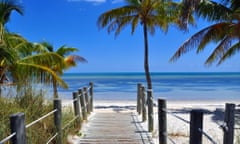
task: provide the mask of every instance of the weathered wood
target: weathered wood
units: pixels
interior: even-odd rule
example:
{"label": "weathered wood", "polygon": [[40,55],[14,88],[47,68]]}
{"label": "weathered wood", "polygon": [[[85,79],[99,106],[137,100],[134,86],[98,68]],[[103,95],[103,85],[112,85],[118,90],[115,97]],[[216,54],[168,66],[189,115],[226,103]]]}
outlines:
{"label": "weathered wood", "polygon": [[78,92],[74,92],[72,93],[73,95],[73,103],[74,109],[75,117],[79,117],[77,119],[77,125],[80,129],[81,126],[81,122],[82,118],[80,111],[80,102],[79,104],[80,100],[80,97],[78,96]]}
{"label": "weathered wood", "polygon": [[90,82],[89,86],[90,84],[90,111],[93,112],[93,85],[94,87],[93,82]]}
{"label": "weathered wood", "polygon": [[141,85],[143,84],[139,83],[137,85],[137,113],[140,115],[142,111],[142,107],[141,100],[142,102],[141,95]]}
{"label": "weathered wood", "polygon": [[158,117],[159,129],[158,127],[159,133],[159,144],[167,144],[167,123],[166,108],[166,100],[164,99],[160,99],[159,97],[158,102]]}
{"label": "weathered wood", "polygon": [[83,95],[83,91],[84,90],[80,89],[78,91],[80,99],[81,109],[82,114],[83,118],[83,120],[87,120],[87,113],[85,101],[85,96]]}
{"label": "weathered wood", "polygon": [[224,129],[224,133],[223,144],[233,144],[234,140],[234,133],[235,117],[235,104],[231,104],[227,103],[225,106],[225,114],[224,121],[226,124],[226,128]]}
{"label": "weathered wood", "polygon": [[147,119],[147,115],[146,104],[146,100],[145,87],[143,86],[141,86],[142,101],[142,120],[144,123]]}
{"label": "weathered wood", "polygon": [[11,133],[17,132],[16,133],[16,134],[11,140],[12,144],[27,144],[26,134],[25,121],[25,114],[23,113],[16,113],[18,114],[14,114],[10,116],[10,125]]}
{"label": "weathered wood", "polygon": [[202,130],[203,126],[203,111],[201,110],[192,110],[190,114],[190,144],[202,144],[202,134],[200,130]]}
{"label": "weathered wood", "polygon": [[57,137],[57,142],[58,144],[62,144],[62,109],[61,100],[59,99],[54,99],[54,109],[58,109],[57,110],[54,114],[54,123],[58,134]]}
{"label": "weathered wood", "polygon": [[86,87],[83,88],[85,99],[85,104],[87,112],[87,114],[90,114],[90,105],[88,93],[88,88]]}
{"label": "weathered wood", "polygon": [[111,112],[110,113],[108,109],[106,112],[102,111],[101,112],[97,112],[89,119],[88,124],[82,126],[81,133],[83,133],[83,137],[79,140],[79,143],[83,143],[88,144],[92,143],[97,144],[129,144],[153,144],[152,137],[151,139],[150,133],[143,129],[144,128],[140,125],[141,123],[138,118],[138,116],[133,113],[127,112],[117,112],[115,111]]}
{"label": "weathered wood", "polygon": [[153,105],[153,101],[152,90],[147,90],[147,95],[148,101],[147,99],[148,107],[148,131],[151,132],[153,131],[154,125],[154,120]]}

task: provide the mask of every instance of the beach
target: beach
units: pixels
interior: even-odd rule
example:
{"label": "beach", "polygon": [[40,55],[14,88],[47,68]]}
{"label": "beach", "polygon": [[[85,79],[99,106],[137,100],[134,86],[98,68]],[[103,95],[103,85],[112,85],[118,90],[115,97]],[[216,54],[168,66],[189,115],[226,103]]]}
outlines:
{"label": "beach", "polygon": [[[195,109],[201,109],[204,111],[203,124],[203,131],[209,135],[216,143],[221,144],[223,143],[223,131],[220,126],[223,122],[224,116],[225,103],[233,103],[237,105],[240,104],[240,101],[167,101],[167,107],[168,111],[173,113],[178,116],[187,121],[190,121],[190,110]],[[175,143],[180,144],[189,144],[189,124],[175,117],[170,114],[167,114],[167,131],[168,135]],[[90,114],[94,116],[94,113],[105,112],[127,112],[132,113],[130,112],[136,113],[136,101],[123,101],[125,100],[119,101],[113,100],[109,101],[103,100],[95,100],[94,103],[94,112]],[[152,136],[154,140],[155,144],[158,144],[158,115],[157,105],[154,108],[154,131],[152,132]],[[206,144],[213,144],[207,137],[203,136],[203,143]],[[146,131],[148,128],[148,121],[140,123]],[[71,103],[65,101],[65,104],[71,105]],[[137,117],[141,120],[141,114]],[[235,130],[236,135],[239,133]],[[77,140],[76,136],[75,138],[76,142]],[[171,143],[169,139],[169,143]],[[157,101],[154,102],[157,103]]]}
{"label": "beach", "polygon": [[[225,103],[229,103],[240,104],[240,73],[152,73],[153,93],[154,101],[155,105],[154,110],[154,130],[152,134],[156,144],[158,143],[158,123],[157,99],[162,98],[167,100],[167,107],[168,111],[185,120],[186,121],[180,120],[174,116],[167,114],[167,132],[169,137],[177,144],[187,144],[189,140],[189,124],[185,122],[190,120],[190,110],[195,109],[202,109],[204,112],[203,131],[211,137],[215,143],[222,144],[223,134],[223,130],[219,127],[223,123]],[[139,83],[146,85],[144,73],[88,73],[84,74],[68,74],[63,77],[64,80],[69,83],[70,87],[68,91],[64,90],[60,90],[61,98],[70,100],[73,91],[77,91],[79,87],[87,86],[90,81],[94,83],[94,106],[95,108],[93,114],[99,112],[131,112],[136,113],[137,85]],[[203,144],[212,144],[212,142],[203,135]],[[147,130],[148,126],[147,122],[143,122],[142,125]],[[141,119],[141,115],[139,115],[139,119]]]}

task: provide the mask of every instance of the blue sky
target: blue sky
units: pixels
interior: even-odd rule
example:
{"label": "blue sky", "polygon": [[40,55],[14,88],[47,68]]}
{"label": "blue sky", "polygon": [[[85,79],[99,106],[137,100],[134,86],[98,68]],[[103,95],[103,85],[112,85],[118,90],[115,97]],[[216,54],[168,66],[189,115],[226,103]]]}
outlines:
{"label": "blue sky", "polygon": [[[20,2],[24,9],[24,16],[19,15],[14,12],[11,16],[11,19],[7,26],[9,31],[19,33],[31,42],[49,41],[56,48],[65,45],[78,48],[79,52],[76,53],[84,57],[88,60],[88,63],[79,63],[77,67],[66,72],[144,72],[143,63],[144,50],[143,39],[143,34],[141,24],[132,36],[130,28],[124,29],[116,39],[113,34],[108,34],[106,30],[107,29],[99,30],[96,24],[98,16],[102,13],[116,7],[118,7],[124,4],[122,0],[37,0],[21,0]],[[149,36],[149,46],[150,50],[149,54],[150,68],[150,72],[226,72],[224,71],[236,72],[240,72],[239,53],[219,66],[213,65],[209,67],[204,66],[204,62],[212,50],[210,45],[203,53],[196,55],[195,51],[190,52],[181,57],[176,63],[169,63],[169,59],[183,42],[193,34],[202,28],[207,26],[207,22],[199,21],[198,26],[190,29],[188,33],[181,32],[176,27],[170,27],[168,33],[166,34],[159,30],[155,34],[154,36]]]}

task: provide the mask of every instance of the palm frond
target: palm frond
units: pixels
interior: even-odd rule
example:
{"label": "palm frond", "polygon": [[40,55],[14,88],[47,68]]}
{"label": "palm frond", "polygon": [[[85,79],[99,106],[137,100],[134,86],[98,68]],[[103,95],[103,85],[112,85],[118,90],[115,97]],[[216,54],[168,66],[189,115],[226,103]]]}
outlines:
{"label": "palm frond", "polygon": [[240,42],[238,41],[237,43],[227,50],[227,52],[225,52],[225,53],[220,59],[218,63],[218,65],[219,65],[228,58],[232,57],[234,54],[235,56],[235,54],[240,52]]}
{"label": "palm frond", "polygon": [[206,46],[208,44],[211,42],[216,42],[220,41],[225,38],[227,34],[228,36],[230,26],[228,26],[232,24],[231,23],[223,22],[221,23],[217,23],[212,25],[208,27],[208,29],[205,33],[201,39],[201,41],[198,47],[197,52],[198,53],[202,51]]}
{"label": "palm frond", "polygon": [[209,29],[209,27],[208,27],[206,28],[205,28],[198,32],[192,36],[180,46],[173,56],[170,58],[170,62],[174,62],[175,61],[179,58],[184,54],[198,47],[200,43],[202,38]]}
{"label": "palm frond", "polygon": [[[16,71],[21,72],[21,75],[17,74],[18,76],[18,80],[19,80],[23,79],[22,80],[26,79],[26,75],[28,77],[35,76],[35,78],[31,79],[34,80],[38,80],[38,78],[37,77],[42,76],[42,72],[44,72],[48,73],[55,79],[56,79],[60,86],[67,89],[68,87],[68,85],[53,71],[49,68],[48,67],[36,64],[27,62],[28,63],[24,62],[20,61],[22,62],[18,62],[16,67],[14,68],[19,69]],[[49,83],[49,81],[44,81],[45,83]]]}
{"label": "palm frond", "polygon": [[113,31],[115,31],[115,35],[117,35],[119,34],[121,29],[131,22],[132,22],[133,19],[130,17],[133,15],[137,16],[137,11],[136,7],[132,6],[124,6],[119,8],[113,9],[104,13],[100,15],[97,21],[97,24],[99,29],[107,27],[109,33]]}
{"label": "palm frond", "polygon": [[230,16],[232,12],[233,11],[224,5],[218,2],[218,3],[213,1],[205,0],[204,0],[200,3],[199,4],[197,8],[197,15],[200,16],[201,16],[206,19],[210,21],[218,21],[229,20]]}
{"label": "palm frond", "polygon": [[136,28],[138,25],[139,21],[139,17],[138,16],[134,16],[134,18],[132,20],[132,28],[131,26],[132,29],[131,34],[133,34],[134,33]]}
{"label": "palm frond", "polygon": [[41,45],[46,48],[49,52],[53,52],[54,50],[53,45],[46,41],[42,41],[44,42],[40,42]]}
{"label": "palm frond", "polygon": [[232,37],[225,37],[220,43],[214,50],[212,53],[207,59],[205,63],[206,65],[210,65],[214,62],[221,58],[229,47],[231,47],[231,45]]}
{"label": "palm frond", "polygon": [[56,50],[56,53],[63,57],[68,55],[73,52],[77,52],[79,50],[76,48],[72,47],[68,47],[64,45],[62,46]]}
{"label": "palm frond", "polygon": [[88,61],[84,58],[80,56],[76,55],[70,55],[72,56],[68,56],[64,58],[64,61],[66,65],[66,69],[67,69],[73,66],[76,66],[76,63],[79,62],[83,62],[83,63]]}
{"label": "palm frond", "polygon": [[43,45],[39,43],[34,43],[32,44],[33,46],[33,52],[40,53],[45,53],[50,51]]}
{"label": "palm frond", "polygon": [[48,52],[50,53],[42,53],[30,56],[25,57],[19,60],[19,62],[25,62],[25,63],[27,62],[36,64],[40,65],[47,66],[50,68],[54,66],[61,67],[63,68],[64,66],[64,61],[63,57],[62,57],[57,54],[53,52]]}
{"label": "palm frond", "polygon": [[21,5],[16,2],[18,1],[10,0],[1,0],[0,3],[0,21],[2,25],[3,23],[3,25],[9,21],[11,12],[15,10],[17,12],[22,15],[23,15],[23,9]]}

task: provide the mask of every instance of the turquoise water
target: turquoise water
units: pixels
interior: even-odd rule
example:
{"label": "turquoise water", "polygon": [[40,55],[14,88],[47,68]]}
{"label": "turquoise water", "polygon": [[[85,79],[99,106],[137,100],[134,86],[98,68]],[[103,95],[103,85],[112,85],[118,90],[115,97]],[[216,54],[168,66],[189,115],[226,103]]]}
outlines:
{"label": "turquoise water", "polygon": [[[151,76],[152,77],[153,91],[154,98],[163,97],[169,100],[240,100],[240,73],[152,73]],[[59,89],[59,94],[61,98],[67,99],[72,97],[72,92],[77,90],[82,87],[88,85],[91,80],[94,84],[94,98],[98,100],[136,100],[137,83],[143,83],[146,87],[145,74],[143,73],[74,73],[64,74],[63,78],[69,85],[69,90]]]}

